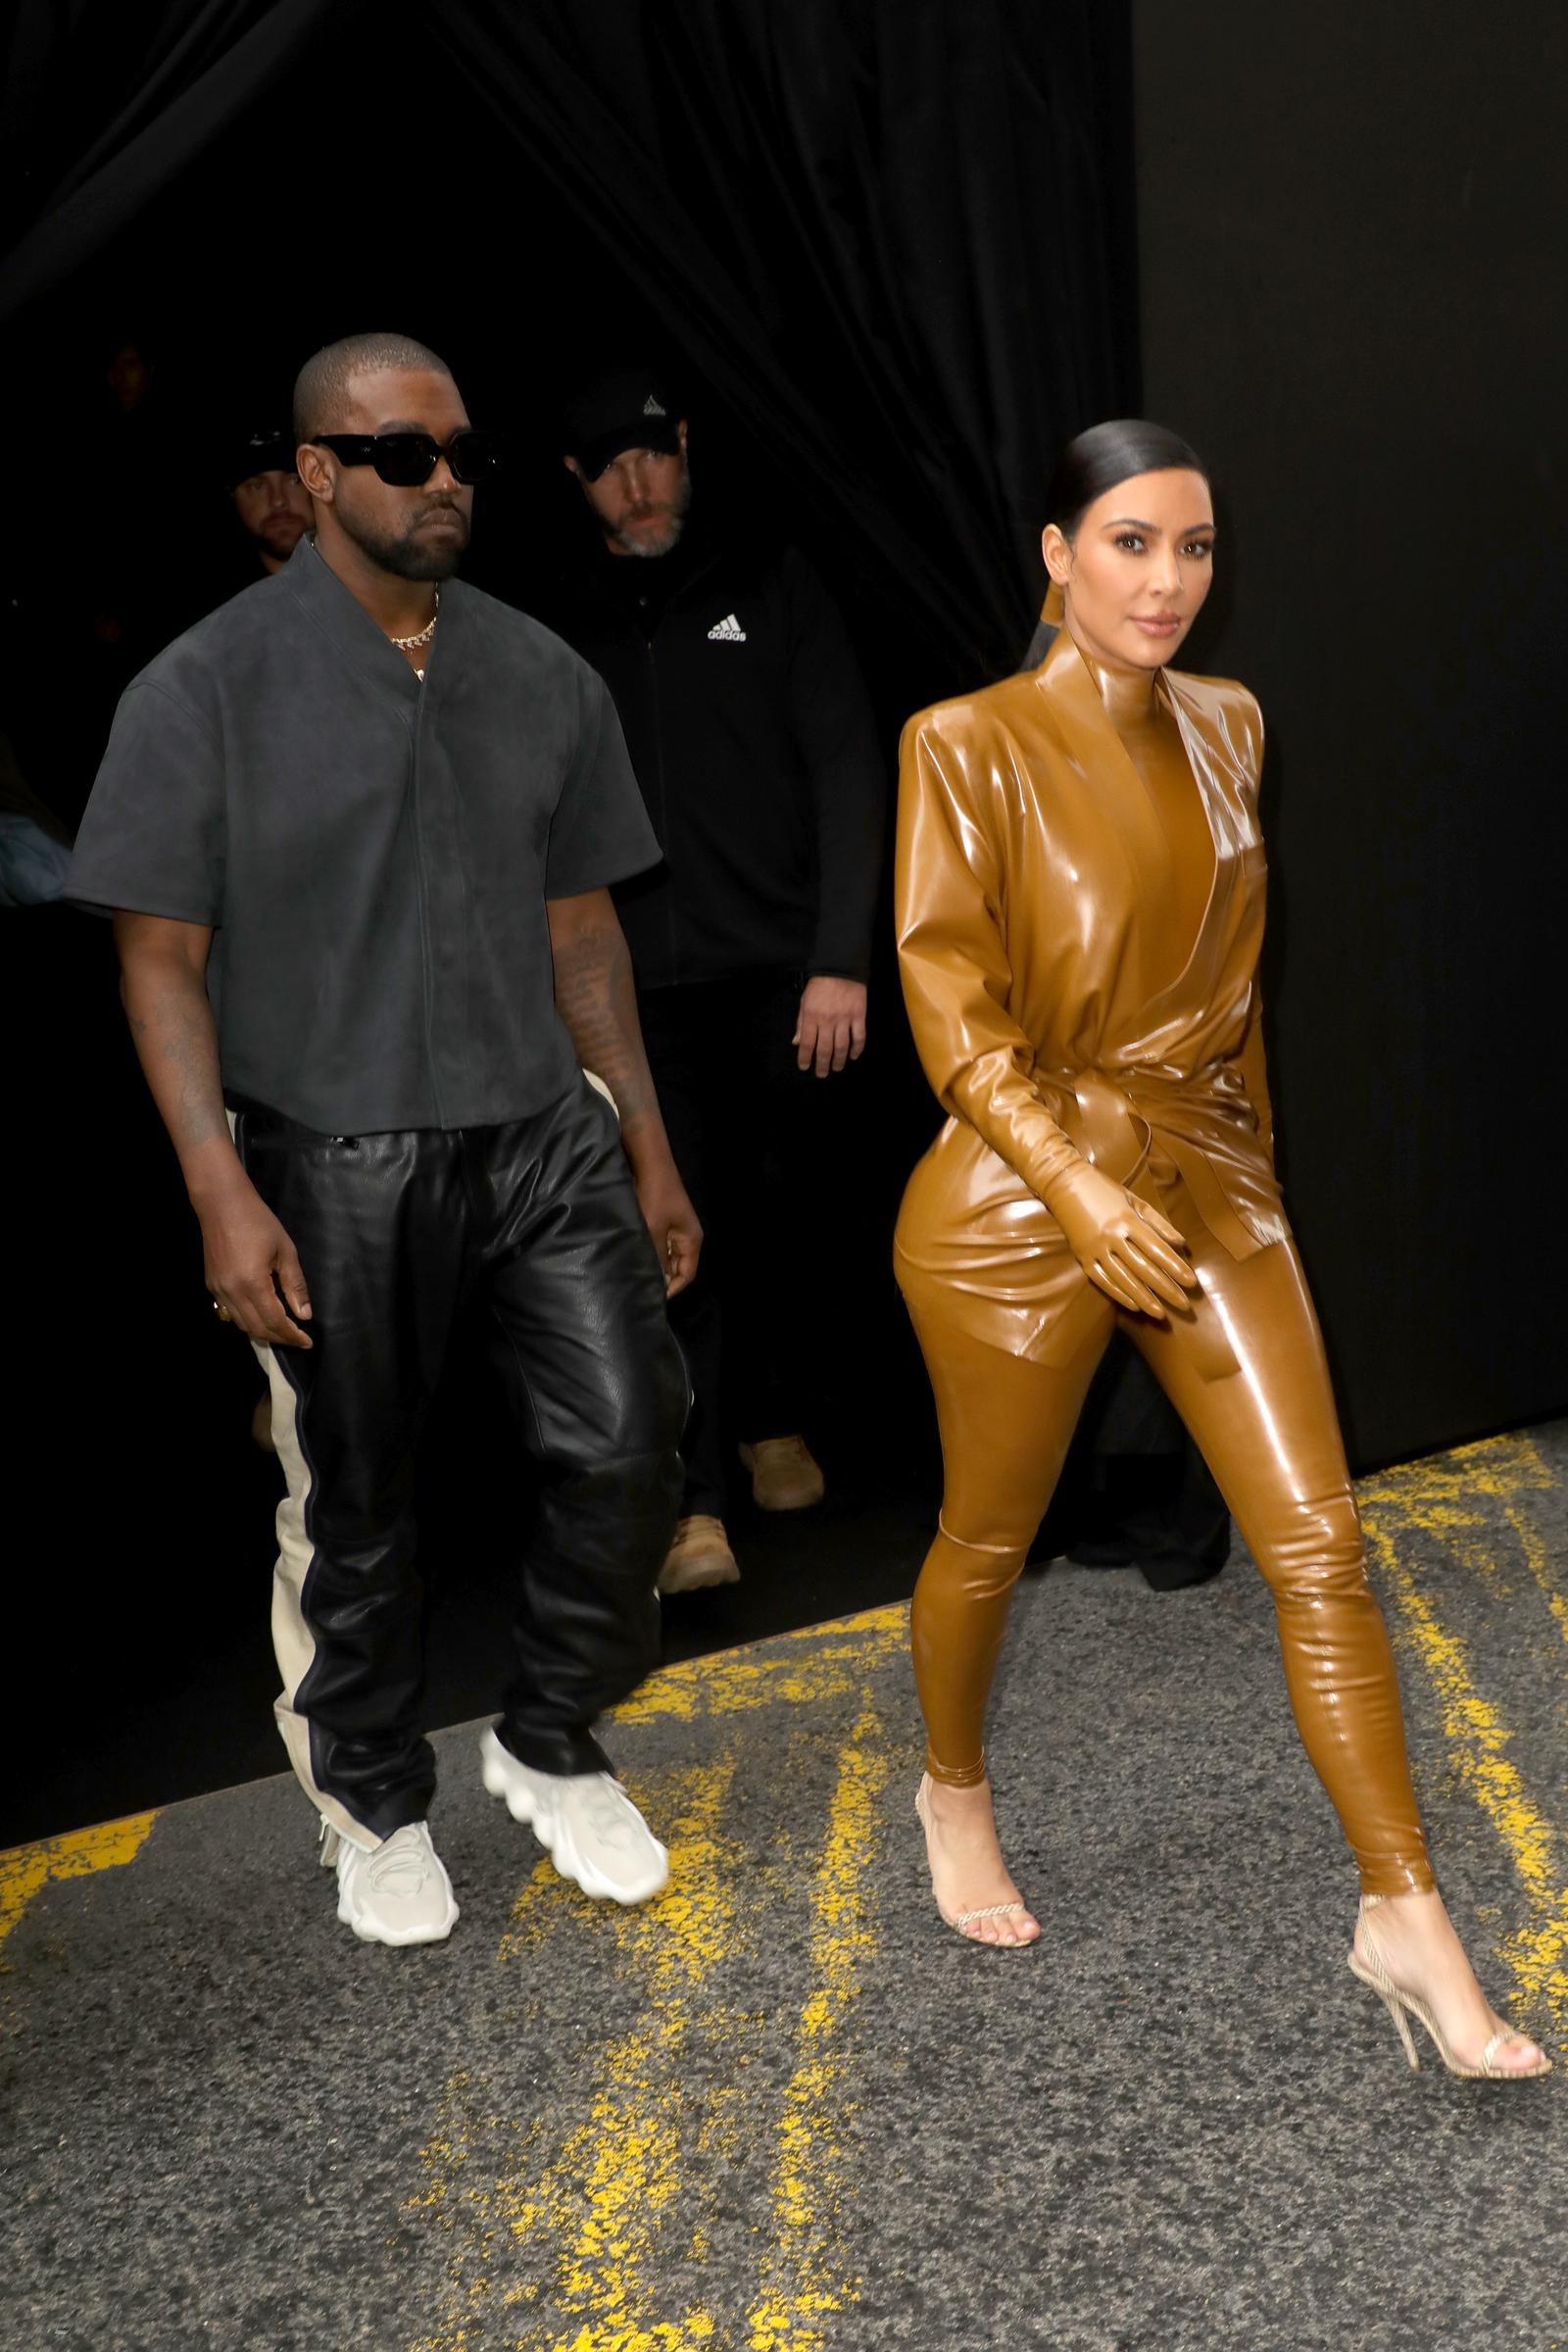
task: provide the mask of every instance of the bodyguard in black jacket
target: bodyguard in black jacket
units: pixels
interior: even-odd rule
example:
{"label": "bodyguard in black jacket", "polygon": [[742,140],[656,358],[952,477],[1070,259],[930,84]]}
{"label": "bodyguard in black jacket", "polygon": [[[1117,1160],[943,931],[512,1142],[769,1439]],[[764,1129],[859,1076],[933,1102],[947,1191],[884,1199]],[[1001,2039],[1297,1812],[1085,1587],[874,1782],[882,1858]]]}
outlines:
{"label": "bodyguard in black jacket", "polygon": [[805,1319],[815,1306],[790,1240],[826,1211],[825,1186],[835,1168],[832,1098],[865,1043],[865,986],[884,841],[885,778],[867,699],[834,603],[803,555],[736,544],[692,515],[685,423],[657,378],[634,368],[601,379],[567,411],[567,458],[597,528],[589,562],[554,623],[609,684],[664,863],[615,896],[636,970],[644,1038],[678,1164],[708,1232],[703,1275],[670,1308],[694,1380],[683,1516],[661,1587],[669,1593],[738,1575],[723,1525],[730,1439],[739,1437],[758,1502],[786,1509],[819,1500],[824,1483],[802,1436],[819,1335]]}
{"label": "bodyguard in black jacket", "polygon": [[563,632],[610,686],[665,865],[616,899],[642,989],[657,989],[772,968],[866,980],[881,858],[884,800],[882,769],[866,697],[836,608],[807,559],[791,548],[770,556],[727,547],[693,521],[670,552],[653,561],[599,556]]}

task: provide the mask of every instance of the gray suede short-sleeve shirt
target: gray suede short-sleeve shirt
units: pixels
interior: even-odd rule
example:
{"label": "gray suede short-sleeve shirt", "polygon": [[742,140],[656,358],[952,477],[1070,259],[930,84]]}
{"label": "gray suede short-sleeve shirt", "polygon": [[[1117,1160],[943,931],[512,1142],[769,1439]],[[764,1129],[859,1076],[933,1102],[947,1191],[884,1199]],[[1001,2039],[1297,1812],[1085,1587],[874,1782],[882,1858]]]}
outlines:
{"label": "gray suede short-sleeve shirt", "polygon": [[76,902],[215,926],[209,972],[225,1089],[327,1133],[501,1124],[544,1106],[575,1079],[577,1060],[555,1005],[546,901],[605,887],[654,865],[660,857],[608,692],[594,671],[538,622],[456,579],[445,584],[423,683],[306,539],[281,572],[239,595],[171,646],[124,692],[79,834],[66,893]]}

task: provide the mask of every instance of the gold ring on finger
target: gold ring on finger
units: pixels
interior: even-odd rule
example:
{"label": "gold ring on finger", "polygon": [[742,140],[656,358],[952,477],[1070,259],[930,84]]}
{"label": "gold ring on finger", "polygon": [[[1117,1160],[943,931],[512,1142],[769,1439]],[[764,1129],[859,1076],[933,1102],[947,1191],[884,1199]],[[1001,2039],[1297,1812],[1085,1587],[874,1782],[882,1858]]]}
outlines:
{"label": "gold ring on finger", "polygon": [[216,1298],[213,1301],[215,1311],[220,1321],[226,1324],[232,1321],[230,1311]]}

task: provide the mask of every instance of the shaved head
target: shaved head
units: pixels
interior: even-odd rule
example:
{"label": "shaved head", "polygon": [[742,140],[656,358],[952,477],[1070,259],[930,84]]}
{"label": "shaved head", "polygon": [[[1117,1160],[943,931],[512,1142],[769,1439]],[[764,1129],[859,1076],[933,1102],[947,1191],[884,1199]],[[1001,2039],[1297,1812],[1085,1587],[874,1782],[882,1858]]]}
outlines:
{"label": "shaved head", "polygon": [[293,399],[293,423],[296,441],[303,442],[319,433],[342,429],[356,378],[381,371],[419,371],[451,378],[451,368],[426,346],[408,336],[368,333],[344,337],[319,350],[305,364],[296,380]]}

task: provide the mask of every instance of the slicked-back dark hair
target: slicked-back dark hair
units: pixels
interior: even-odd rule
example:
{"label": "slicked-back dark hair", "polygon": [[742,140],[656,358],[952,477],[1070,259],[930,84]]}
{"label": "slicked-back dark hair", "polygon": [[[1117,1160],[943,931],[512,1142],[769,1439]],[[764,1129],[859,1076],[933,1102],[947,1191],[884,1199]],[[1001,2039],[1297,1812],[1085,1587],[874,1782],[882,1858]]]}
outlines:
{"label": "slicked-back dark hair", "polygon": [[293,393],[293,427],[297,441],[305,441],[314,434],[337,429],[351,384],[361,375],[383,369],[421,370],[451,377],[452,370],[440,357],[415,338],[387,333],[362,333],[343,337],[318,351],[300,370]]}
{"label": "slicked-back dark hair", "polygon": [[1190,469],[1208,479],[1208,468],[1190,445],[1170,428],[1143,418],[1106,420],[1080,433],[1063,449],[1048,494],[1045,522],[1055,523],[1070,542],[1087,508],[1125,480],[1144,472],[1172,469]]}

